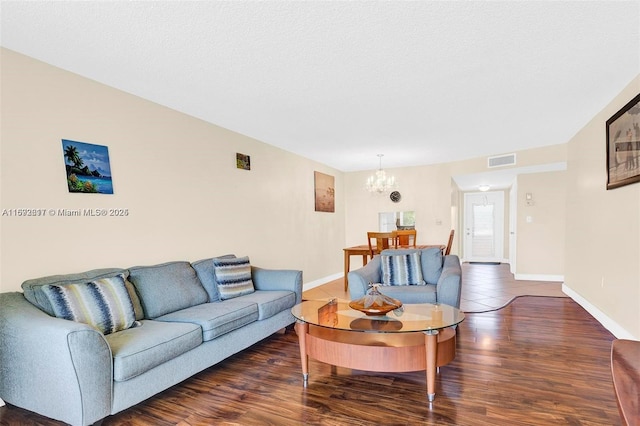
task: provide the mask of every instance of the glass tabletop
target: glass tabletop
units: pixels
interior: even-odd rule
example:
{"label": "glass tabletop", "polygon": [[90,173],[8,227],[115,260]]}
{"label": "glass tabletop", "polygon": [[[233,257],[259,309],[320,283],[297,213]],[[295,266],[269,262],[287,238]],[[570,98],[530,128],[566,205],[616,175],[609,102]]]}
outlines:
{"label": "glass tabletop", "polygon": [[463,312],[452,306],[441,304],[405,304],[400,308],[380,316],[370,316],[350,307],[348,302],[332,300],[308,300],[294,306],[291,310],[293,316],[300,321],[317,326],[341,330],[386,333],[395,333],[437,330],[456,325],[463,321],[465,317]]}

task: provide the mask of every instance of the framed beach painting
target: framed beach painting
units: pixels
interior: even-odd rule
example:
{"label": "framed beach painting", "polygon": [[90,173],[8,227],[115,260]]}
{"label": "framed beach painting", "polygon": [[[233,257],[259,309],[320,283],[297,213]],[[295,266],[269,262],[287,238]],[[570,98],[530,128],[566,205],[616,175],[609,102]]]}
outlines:
{"label": "framed beach painting", "polygon": [[322,212],[335,212],[335,180],[334,176],[328,175],[314,170],[315,209],[315,211]]}
{"label": "framed beach painting", "polygon": [[606,123],[607,165],[607,190],[616,188],[640,181],[640,93],[609,119]]}
{"label": "framed beach painting", "polygon": [[62,139],[62,144],[68,191],[74,193],[86,193],[113,194],[113,188],[110,165],[109,154],[107,146],[86,143]]}

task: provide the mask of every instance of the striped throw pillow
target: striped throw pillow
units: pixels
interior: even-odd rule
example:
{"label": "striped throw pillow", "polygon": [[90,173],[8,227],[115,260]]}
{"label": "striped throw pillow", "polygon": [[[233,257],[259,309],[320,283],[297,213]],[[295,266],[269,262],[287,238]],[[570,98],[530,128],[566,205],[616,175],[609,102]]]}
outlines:
{"label": "striped throw pillow", "polygon": [[418,251],[413,253],[396,255],[381,255],[382,273],[382,285],[388,285],[398,286],[405,285],[425,285],[422,273],[420,254]]}
{"label": "striped throw pillow", "polygon": [[83,323],[93,326],[105,335],[129,328],[136,322],[134,307],[125,284],[125,276],[121,274],[113,277],[105,278],[86,283],[59,285],[46,285],[41,288],[53,308],[56,317]]}
{"label": "striped throw pillow", "polygon": [[247,256],[238,258],[214,258],[214,271],[217,283],[218,290],[221,300],[229,299],[248,294],[253,293],[255,289],[251,277],[251,268],[249,259]]}

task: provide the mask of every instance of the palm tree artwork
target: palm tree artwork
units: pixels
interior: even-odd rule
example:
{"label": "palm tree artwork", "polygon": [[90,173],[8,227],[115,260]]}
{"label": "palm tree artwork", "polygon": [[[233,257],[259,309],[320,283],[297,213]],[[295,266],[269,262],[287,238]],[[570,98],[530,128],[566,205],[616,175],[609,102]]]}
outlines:
{"label": "palm tree artwork", "polygon": [[91,144],[63,139],[62,142],[67,180],[68,190],[73,193],[90,193],[113,194],[113,187],[111,175],[109,155],[107,146]]}
{"label": "palm tree artwork", "polygon": [[68,162],[72,163],[75,167],[79,168],[83,166],[83,162],[81,157],[79,156],[78,151],[76,147],[72,145],[68,145],[66,149],[65,148],[65,153],[64,155]]}

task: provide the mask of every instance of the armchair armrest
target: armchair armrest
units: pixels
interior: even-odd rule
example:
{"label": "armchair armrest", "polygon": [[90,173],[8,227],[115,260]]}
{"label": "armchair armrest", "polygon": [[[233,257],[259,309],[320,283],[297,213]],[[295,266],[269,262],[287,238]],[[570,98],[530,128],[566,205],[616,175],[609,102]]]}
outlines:
{"label": "armchair armrest", "polygon": [[444,259],[442,272],[437,283],[437,302],[460,308],[461,286],[461,267],[458,255],[445,255]]}
{"label": "armchair armrest", "polygon": [[88,325],[49,316],[28,302],[20,292],[0,294],[0,378],[0,398],[11,404],[75,425],[91,424],[111,414],[112,374],[112,357],[110,349],[102,334]]}
{"label": "armchair armrest", "polygon": [[254,286],[257,290],[288,290],[296,293],[296,303],[300,303],[302,299],[302,271],[294,270],[285,270],[267,269],[251,266],[252,272],[252,279]]}
{"label": "armchair armrest", "polygon": [[623,425],[628,426],[637,425],[638,416],[640,412],[640,400],[637,395],[640,395],[640,341],[621,339],[617,339],[612,342],[611,353],[611,370],[615,394],[621,420]]}
{"label": "armchair armrest", "polygon": [[355,300],[363,297],[368,289],[370,283],[381,283],[381,260],[379,254],[362,267],[348,273],[348,286],[351,300]]}

